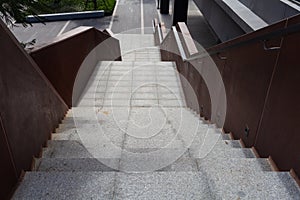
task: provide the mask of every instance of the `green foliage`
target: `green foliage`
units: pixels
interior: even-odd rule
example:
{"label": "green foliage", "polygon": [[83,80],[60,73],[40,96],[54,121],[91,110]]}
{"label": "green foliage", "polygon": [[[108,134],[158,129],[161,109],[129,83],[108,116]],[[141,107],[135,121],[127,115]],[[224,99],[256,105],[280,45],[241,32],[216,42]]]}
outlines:
{"label": "green foliage", "polygon": [[42,12],[46,10],[46,7],[38,1],[36,0],[0,0],[0,17],[9,25],[13,25],[13,22],[16,21],[23,24],[24,26],[28,26],[25,20],[27,15],[33,15],[37,17],[38,18],[37,14],[42,11]]}
{"label": "green foliage", "polygon": [[20,43],[23,48],[27,48],[28,46],[32,46],[36,44],[36,39],[33,39],[33,40],[25,43],[23,42]]}
{"label": "green foliage", "polygon": [[[86,0],[40,0],[40,2],[49,7],[51,11],[51,13],[72,12],[76,12],[90,10],[94,10],[94,5],[92,1],[91,1],[86,5],[85,6]],[[113,10],[115,4],[115,0],[97,0],[97,10],[104,10],[107,14],[111,14]],[[38,14],[42,14],[42,12],[41,12]]]}
{"label": "green foliage", "polygon": [[[71,12],[76,12],[88,10],[94,10],[94,5],[92,1],[85,6],[86,0],[0,0],[0,17],[9,25],[13,25],[14,21],[21,23],[25,26],[27,26],[26,19],[26,15],[34,15],[39,19],[38,14],[52,13]],[[111,14],[113,11],[115,3],[115,0],[97,0],[97,10],[104,10],[106,14]],[[42,18],[40,20],[42,23]]]}

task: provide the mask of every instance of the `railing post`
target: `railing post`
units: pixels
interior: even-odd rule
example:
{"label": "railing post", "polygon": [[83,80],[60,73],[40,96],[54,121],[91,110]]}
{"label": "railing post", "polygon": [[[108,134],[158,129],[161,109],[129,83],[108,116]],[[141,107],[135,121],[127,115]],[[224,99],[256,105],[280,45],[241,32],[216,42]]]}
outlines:
{"label": "railing post", "polygon": [[189,0],[174,0],[173,15],[173,26],[174,26],[179,22],[187,22],[187,18],[188,6]]}
{"label": "railing post", "polygon": [[163,14],[169,14],[169,4],[170,0],[160,0],[160,13]]}

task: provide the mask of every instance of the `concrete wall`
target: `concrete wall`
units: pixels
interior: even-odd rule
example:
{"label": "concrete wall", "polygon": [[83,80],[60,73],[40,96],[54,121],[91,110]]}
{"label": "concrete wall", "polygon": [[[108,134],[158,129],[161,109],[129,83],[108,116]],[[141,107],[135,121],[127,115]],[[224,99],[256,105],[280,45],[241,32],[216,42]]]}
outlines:
{"label": "concrete wall", "polygon": [[256,14],[269,24],[271,24],[279,21],[286,18],[299,14],[300,8],[300,7],[288,0],[239,0]]}
{"label": "concrete wall", "polygon": [[195,3],[203,14],[205,18],[208,22],[219,38],[222,42],[239,36],[246,33],[245,32],[219,5],[215,0],[194,0]]}
{"label": "concrete wall", "polygon": [[286,18],[299,14],[300,7],[294,4],[287,0],[220,0],[194,0],[196,4],[199,8],[208,22],[222,42],[232,39],[243,34],[252,32],[260,29]]}

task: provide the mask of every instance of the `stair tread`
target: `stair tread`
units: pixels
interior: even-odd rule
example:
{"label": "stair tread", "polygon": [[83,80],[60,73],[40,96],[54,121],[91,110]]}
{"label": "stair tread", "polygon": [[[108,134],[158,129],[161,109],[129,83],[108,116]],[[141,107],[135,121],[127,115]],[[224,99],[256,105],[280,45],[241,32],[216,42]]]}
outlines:
{"label": "stair tread", "polygon": [[[80,141],[72,140],[54,140],[48,142],[48,147],[44,149],[43,153],[43,157],[54,158],[54,157],[59,158],[89,158],[93,157]],[[208,152],[207,156],[212,157],[218,157],[218,156],[227,158],[234,157],[242,157],[240,158],[249,157],[255,157],[251,149],[241,148],[220,147],[219,148],[217,144],[210,152]],[[99,154],[97,155],[102,155],[108,158],[119,158],[120,154],[118,150],[114,150],[114,148],[110,148],[107,144],[102,144],[102,146],[95,147]],[[130,150],[130,152],[137,152],[142,153],[157,150],[161,148],[136,148],[128,147],[127,150]],[[175,146],[172,146],[171,150],[186,150],[189,148],[185,148],[182,146],[176,146],[176,143]],[[199,157],[196,153],[200,151],[192,149],[188,149],[190,150],[192,157],[198,158]]]}
{"label": "stair tread", "polygon": [[[226,170],[243,171],[246,173],[253,170],[256,171],[272,171],[270,165],[266,159],[260,158],[225,158],[203,159],[198,159],[182,156],[177,160],[173,163],[156,171],[198,171],[202,168],[210,168],[213,170]],[[39,164],[36,171],[115,171],[122,170],[120,164],[120,159],[108,159],[86,158],[39,158]],[[113,168],[111,166],[120,166]],[[106,164],[109,162],[111,164]]]}
{"label": "stair tread", "polygon": [[143,173],[102,172],[30,172],[26,173],[22,183],[15,193],[12,199],[113,199],[150,199],[226,199],[236,199],[240,198],[255,199],[299,199],[300,192],[295,183],[288,172],[253,172],[248,173],[240,172],[234,172],[226,174],[220,173],[210,174],[203,170],[198,172],[165,172]]}
{"label": "stair tread", "polygon": [[[40,163],[36,170],[37,171],[44,171],[48,172],[53,171],[116,171],[116,169],[111,168],[101,162],[101,159],[91,158],[41,158],[39,161]],[[119,159],[107,159],[106,162],[112,162],[117,164],[119,161]]]}

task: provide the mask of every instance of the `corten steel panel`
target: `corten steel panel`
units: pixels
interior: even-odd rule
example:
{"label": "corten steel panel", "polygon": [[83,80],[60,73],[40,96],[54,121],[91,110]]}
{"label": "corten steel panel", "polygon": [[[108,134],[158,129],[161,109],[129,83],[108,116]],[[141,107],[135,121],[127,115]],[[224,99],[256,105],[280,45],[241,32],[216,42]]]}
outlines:
{"label": "corten steel panel", "polygon": [[[216,63],[219,69],[223,68],[222,75],[225,87],[227,99],[227,113],[224,128],[225,132],[232,132],[235,138],[241,138],[248,147],[253,146],[255,139],[265,100],[271,77],[276,61],[278,55],[278,51],[265,51],[261,40],[254,43],[248,43],[240,46],[236,46],[232,48],[226,49],[226,47],[236,44],[279,29],[285,27],[286,23],[287,22],[283,21],[282,22],[236,39],[213,47],[208,50],[209,52],[221,50],[219,51],[222,52],[219,56],[226,57],[226,62],[221,64],[217,62]],[[279,46],[281,39],[279,38],[267,42],[267,46]],[[248,137],[246,136],[245,131],[246,127],[250,129]]]}
{"label": "corten steel panel", "polygon": [[[223,73],[223,79],[227,95],[227,111],[226,120],[224,128],[226,132],[232,132],[236,138],[242,138],[247,147],[251,147],[254,143],[259,122],[267,92],[276,61],[278,51],[264,51],[261,41],[256,43],[248,45],[244,47],[229,50],[225,67]],[[246,126],[250,129],[248,137],[246,136],[245,131]]]}
{"label": "corten steel panel", "polygon": [[[300,121],[299,112],[300,93],[299,89],[300,81],[300,69],[298,65],[297,51],[299,53],[300,33],[290,35],[285,37],[280,54],[278,50],[268,51],[264,49],[262,40],[250,43],[243,43],[243,42],[283,28],[287,26],[287,19],[278,23],[255,32],[213,47],[208,49],[220,72],[223,78],[225,86],[227,98],[227,120],[225,124],[225,131],[232,132],[236,138],[242,138],[248,147],[254,145],[257,149],[261,156],[266,157],[271,155],[280,169],[288,170],[294,168],[299,177],[300,171],[300,136],[297,129],[298,122]],[[199,103],[208,98],[208,93],[207,88],[203,90],[203,78],[199,87],[195,86],[198,92]],[[281,37],[270,39],[266,44],[266,48],[280,46],[282,41]],[[189,65],[183,72],[187,78],[195,82],[196,78],[194,72]],[[296,24],[300,24],[300,15],[289,20],[289,25]],[[246,125],[250,128],[249,136],[246,138],[244,129]],[[170,54],[168,60],[176,60],[179,58],[175,58]],[[202,65],[199,70],[206,69]],[[199,62],[204,61],[203,57]],[[219,54],[214,54],[217,52],[222,52]]]}
{"label": "corten steel panel", "polygon": [[[70,31],[68,38],[66,35],[67,33],[55,39],[55,40],[59,42],[51,42],[46,46],[42,48],[32,51],[31,55],[46,76],[70,108],[72,105],[72,100],[73,88],[76,76],[79,69],[82,63],[88,54],[99,44],[109,38],[112,38],[107,34],[103,33],[93,28],[82,27],[77,29],[79,31],[74,30]],[[120,51],[119,44],[117,41],[116,45],[108,46],[107,51],[102,54],[107,54],[111,53],[111,57],[115,56],[117,51],[117,57],[113,58],[108,57],[104,60],[120,60]]]}
{"label": "corten steel panel", "polygon": [[94,35],[92,31],[88,31],[83,34],[77,35],[77,37],[67,40],[68,41],[58,43],[48,48],[44,48],[40,50],[31,53],[31,55],[37,63],[40,68],[50,81],[56,89],[67,104],[70,108],[72,105],[72,91],[75,78],[78,70],[81,64],[90,51],[94,46],[94,42],[89,42],[90,40],[94,41]]}
{"label": "corten steel panel", "polygon": [[[266,157],[271,155],[278,167],[283,170],[290,170],[292,167],[300,177],[300,135],[299,130],[300,114],[300,68],[299,64],[300,38],[300,32],[286,36],[284,39],[278,63],[271,86],[269,96],[266,105],[261,125],[255,145],[256,148],[260,155]],[[296,24],[300,24],[300,17],[290,20],[289,25]]]}
{"label": "corten steel panel", "polygon": [[[201,112],[201,116],[205,118],[206,119],[211,120],[211,101],[209,92],[206,84],[202,77],[200,77],[201,80],[199,84],[197,92],[200,110]],[[222,75],[223,69],[225,65],[226,61],[225,59],[226,57],[224,53],[220,54],[222,55],[216,54],[211,56],[211,58],[207,57],[205,57],[201,60],[200,60],[202,63],[202,68],[206,68],[213,67],[214,64],[218,69],[222,77]]]}
{"label": "corten steel panel", "polygon": [[[186,77],[189,83],[193,89],[195,91],[192,91],[196,94],[197,98],[197,101],[198,105],[192,105],[194,106],[193,109],[198,112],[200,112],[201,103],[202,103],[200,98],[199,87],[200,89],[204,81],[203,80],[199,72],[201,71],[201,69],[202,65],[200,63],[200,66],[198,61],[195,62],[191,62],[186,66],[188,66],[187,70],[188,69]],[[190,94],[189,96],[194,96]],[[187,97],[188,99],[188,96]]]}
{"label": "corten steel panel", "polygon": [[[28,170],[30,169],[33,156],[38,156],[43,145],[48,139],[51,133],[58,125],[68,108],[55,90],[28,54],[21,48],[19,43],[5,25],[0,20],[0,42],[1,46],[6,48],[1,50],[0,57],[1,62],[0,73],[0,91],[1,95],[0,102],[0,108],[3,125],[12,154],[17,176],[19,176],[22,170]],[[1,177],[0,181],[1,185],[16,179],[12,175],[4,179]],[[2,173],[11,173],[11,169],[7,169]]]}
{"label": "corten steel panel", "polygon": [[[204,79],[202,78],[201,85],[200,86],[198,91],[199,93],[199,102],[200,106],[201,116],[208,120],[211,120],[211,101],[209,91],[206,83]],[[202,77],[206,70],[210,67],[211,64],[208,57],[205,57],[201,59],[201,71]]]}
{"label": "corten steel panel", "polygon": [[0,175],[1,179],[6,181],[0,181],[0,189],[1,187],[0,194],[0,199],[8,199],[11,194],[13,188],[18,179],[15,169],[12,156],[10,152],[9,146],[7,142],[7,138],[4,128],[3,130],[3,125],[1,119],[1,115],[0,117],[0,150],[1,166]]}

